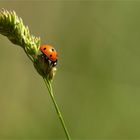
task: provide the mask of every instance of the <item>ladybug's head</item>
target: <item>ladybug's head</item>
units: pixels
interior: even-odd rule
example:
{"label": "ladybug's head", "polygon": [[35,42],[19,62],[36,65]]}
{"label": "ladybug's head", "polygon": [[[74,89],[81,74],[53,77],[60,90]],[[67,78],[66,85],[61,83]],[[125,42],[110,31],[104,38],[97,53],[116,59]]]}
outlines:
{"label": "ladybug's head", "polygon": [[57,53],[55,49],[50,45],[44,45],[40,46],[40,49],[43,54],[47,56],[47,57],[50,61],[55,62],[57,61]]}

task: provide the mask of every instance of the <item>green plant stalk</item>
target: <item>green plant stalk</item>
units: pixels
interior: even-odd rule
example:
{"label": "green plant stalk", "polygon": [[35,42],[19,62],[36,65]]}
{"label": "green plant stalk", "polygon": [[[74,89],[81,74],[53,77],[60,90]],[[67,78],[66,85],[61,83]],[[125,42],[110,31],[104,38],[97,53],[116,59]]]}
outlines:
{"label": "green plant stalk", "polygon": [[67,140],[71,140],[69,133],[67,129],[63,118],[59,108],[54,97],[53,91],[52,88],[51,81],[46,78],[43,78],[45,83],[47,87],[52,100],[56,111],[59,119],[64,130],[65,134],[67,138]]}

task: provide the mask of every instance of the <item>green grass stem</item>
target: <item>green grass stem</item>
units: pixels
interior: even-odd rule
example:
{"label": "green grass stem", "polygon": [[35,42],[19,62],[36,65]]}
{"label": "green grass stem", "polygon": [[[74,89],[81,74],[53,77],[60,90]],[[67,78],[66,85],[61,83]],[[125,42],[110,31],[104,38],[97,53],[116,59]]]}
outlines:
{"label": "green grass stem", "polygon": [[64,130],[65,134],[67,138],[67,140],[71,140],[69,133],[66,127],[66,125],[61,113],[56,101],[54,97],[53,91],[52,88],[51,81],[46,78],[43,78],[46,85],[48,89],[50,95],[53,103],[56,111],[61,124]]}

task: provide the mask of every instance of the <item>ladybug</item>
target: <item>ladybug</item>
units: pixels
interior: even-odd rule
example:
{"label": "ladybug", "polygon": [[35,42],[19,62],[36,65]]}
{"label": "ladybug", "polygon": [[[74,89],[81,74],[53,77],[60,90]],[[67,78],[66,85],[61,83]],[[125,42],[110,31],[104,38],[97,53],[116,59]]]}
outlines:
{"label": "ladybug", "polygon": [[57,61],[57,53],[55,49],[50,45],[44,45],[40,46],[40,49],[41,51],[44,55],[47,61],[48,59],[54,67],[55,65],[56,67]]}

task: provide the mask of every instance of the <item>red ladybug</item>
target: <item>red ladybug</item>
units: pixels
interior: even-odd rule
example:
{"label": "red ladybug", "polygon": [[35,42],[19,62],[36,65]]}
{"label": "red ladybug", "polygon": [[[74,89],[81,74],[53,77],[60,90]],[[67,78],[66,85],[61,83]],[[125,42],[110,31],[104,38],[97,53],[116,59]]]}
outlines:
{"label": "red ladybug", "polygon": [[47,60],[50,60],[54,67],[55,65],[56,67],[57,61],[57,53],[55,49],[50,45],[44,45],[40,46],[40,48],[41,52],[45,55]]}

